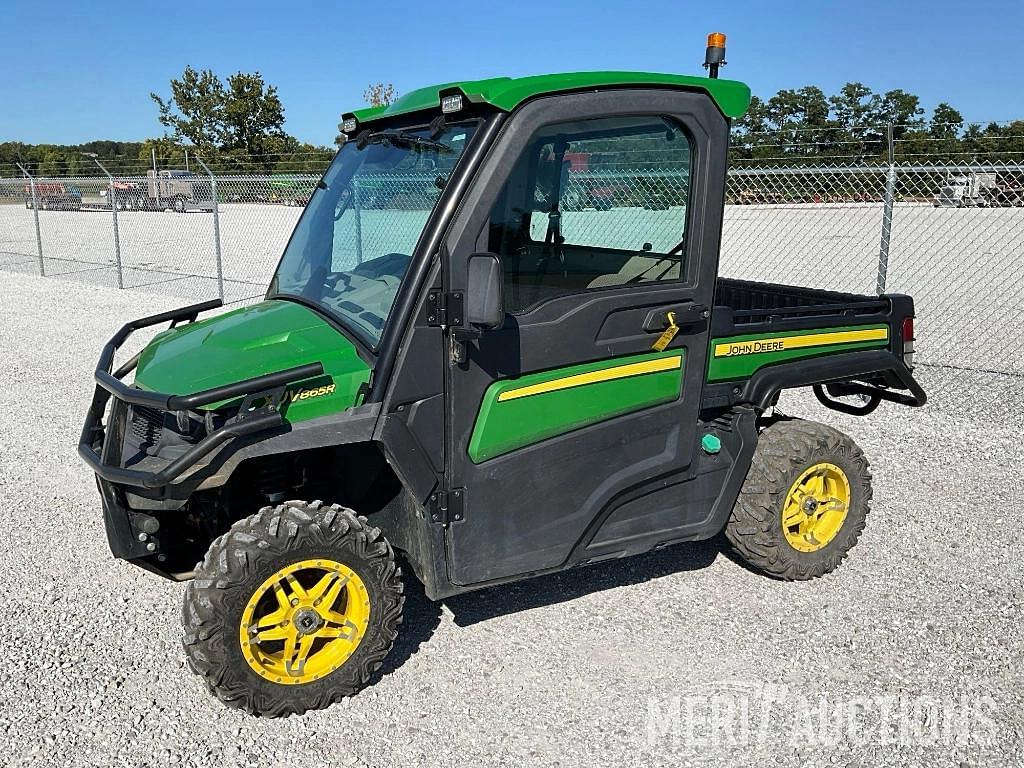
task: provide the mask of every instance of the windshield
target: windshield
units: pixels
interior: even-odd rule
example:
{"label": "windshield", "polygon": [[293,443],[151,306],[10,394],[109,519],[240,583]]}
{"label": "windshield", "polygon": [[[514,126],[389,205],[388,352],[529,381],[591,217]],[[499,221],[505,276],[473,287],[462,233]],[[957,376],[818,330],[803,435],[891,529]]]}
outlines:
{"label": "windshield", "polygon": [[438,134],[427,127],[373,132],[347,142],[339,152],[310,201],[291,238],[269,287],[268,297],[294,297],[316,305],[376,348],[417,241],[442,191],[475,130],[475,122],[445,126]]}

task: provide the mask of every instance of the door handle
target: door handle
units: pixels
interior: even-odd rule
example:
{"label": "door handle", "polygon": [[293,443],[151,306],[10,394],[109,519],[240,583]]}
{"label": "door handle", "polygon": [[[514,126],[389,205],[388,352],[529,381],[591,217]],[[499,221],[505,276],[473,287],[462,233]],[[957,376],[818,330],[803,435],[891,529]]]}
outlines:
{"label": "door handle", "polygon": [[653,309],[647,314],[643,326],[644,331],[651,333],[664,331],[669,325],[668,313],[673,313],[676,326],[680,327],[694,325],[708,319],[710,315],[708,308],[702,304],[686,303],[678,305]]}

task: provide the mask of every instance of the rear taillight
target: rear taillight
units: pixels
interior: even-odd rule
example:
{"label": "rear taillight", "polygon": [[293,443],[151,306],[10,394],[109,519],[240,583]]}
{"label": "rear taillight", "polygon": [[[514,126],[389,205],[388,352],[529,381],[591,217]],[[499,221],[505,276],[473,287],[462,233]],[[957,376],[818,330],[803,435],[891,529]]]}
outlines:
{"label": "rear taillight", "polygon": [[906,317],[902,322],[901,336],[903,344],[903,357],[905,365],[911,369],[914,367],[914,343],[915,339],[914,332],[914,317]]}

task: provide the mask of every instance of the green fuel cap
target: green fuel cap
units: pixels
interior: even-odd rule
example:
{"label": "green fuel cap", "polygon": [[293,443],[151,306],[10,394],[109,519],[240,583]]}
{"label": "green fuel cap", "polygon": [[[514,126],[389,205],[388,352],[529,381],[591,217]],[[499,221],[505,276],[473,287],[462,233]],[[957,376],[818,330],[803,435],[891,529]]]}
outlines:
{"label": "green fuel cap", "polygon": [[718,454],[721,450],[721,440],[716,435],[709,433],[702,436],[701,445],[704,452],[708,454]]}

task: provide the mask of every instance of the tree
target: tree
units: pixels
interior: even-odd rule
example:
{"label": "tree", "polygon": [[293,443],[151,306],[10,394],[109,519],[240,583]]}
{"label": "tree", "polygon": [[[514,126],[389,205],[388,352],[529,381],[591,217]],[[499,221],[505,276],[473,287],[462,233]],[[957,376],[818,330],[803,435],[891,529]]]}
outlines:
{"label": "tree", "polygon": [[878,128],[881,97],[864,84],[857,82],[849,82],[843,86],[838,94],[829,97],[829,102],[842,136],[844,155],[859,155],[876,154],[881,151],[884,141],[884,133]]}
{"label": "tree", "polygon": [[877,114],[880,98],[877,94],[873,93],[871,89],[859,82],[851,82],[845,84],[836,95],[829,97],[829,102],[839,125],[848,130],[852,130],[866,126],[872,123]]}
{"label": "tree", "polygon": [[922,118],[924,111],[919,104],[919,97],[898,88],[887,92],[880,98],[875,118],[879,124],[892,124],[894,137],[898,139],[908,132],[920,130],[925,124]]}
{"label": "tree", "polygon": [[734,156],[748,159],[753,157],[758,148],[763,142],[768,130],[767,119],[767,108],[764,102],[760,97],[753,95],[746,113],[733,123],[732,134],[732,151]]}
{"label": "tree", "polygon": [[798,90],[781,90],[767,102],[766,109],[769,121],[775,130],[774,143],[779,143],[785,146],[775,148],[787,154],[794,153],[803,155],[819,153],[822,147],[830,143],[832,123],[829,118],[830,112],[829,103],[823,91],[815,86],[806,86]]}
{"label": "tree", "polygon": [[930,136],[937,139],[951,139],[957,136],[963,127],[964,121],[962,114],[947,103],[941,102],[934,110],[928,129]]}
{"label": "tree", "polygon": [[176,144],[172,138],[166,137],[145,140],[140,146],[138,152],[138,166],[148,168],[152,164],[155,150],[155,158],[158,168],[174,168],[183,165],[183,149]]}
{"label": "tree", "polygon": [[173,139],[177,142],[186,140],[200,149],[211,149],[221,145],[225,137],[225,109],[226,95],[223,83],[212,70],[198,71],[187,65],[180,79],[172,79],[170,83],[171,95],[166,101],[155,93],[149,94],[158,107],[160,123],[173,131]]}
{"label": "tree", "polygon": [[166,100],[151,92],[151,98],[159,106],[159,122],[174,132],[169,139],[174,143],[187,142],[210,157],[218,154],[230,156],[241,162],[255,161],[268,164],[267,156],[280,146],[280,140],[290,139],[284,131],[284,109],[275,86],[266,84],[260,73],[235,73],[223,81],[210,69],[199,71],[187,65],[181,78],[170,80],[171,96]]}
{"label": "tree", "polygon": [[395,100],[395,90],[393,84],[387,83],[382,83],[371,84],[364,90],[363,97],[370,107],[374,107],[390,105]]}
{"label": "tree", "polygon": [[[380,82],[375,84],[371,84],[364,90],[363,97],[369,107],[375,107],[386,106],[393,103],[396,94],[393,84]],[[343,129],[343,121],[339,121],[338,126],[338,134],[335,139],[335,144],[340,147],[344,144],[347,139]]]}
{"label": "tree", "polygon": [[283,139],[287,136],[283,130],[284,112],[276,87],[265,83],[260,73],[243,73],[239,72],[228,78],[223,104],[223,149],[243,150],[249,157],[256,158],[266,155],[270,138]]}
{"label": "tree", "polygon": [[988,124],[974,142],[974,151],[988,155],[990,159],[1017,160],[1024,154],[1024,121],[1016,120],[1002,125],[994,122]]}

